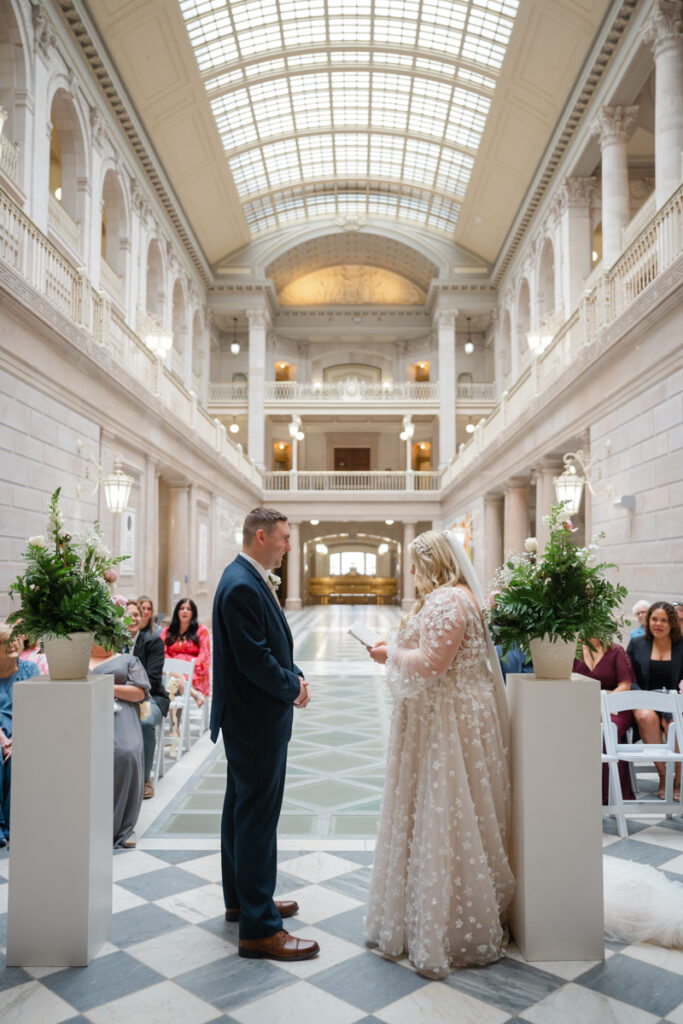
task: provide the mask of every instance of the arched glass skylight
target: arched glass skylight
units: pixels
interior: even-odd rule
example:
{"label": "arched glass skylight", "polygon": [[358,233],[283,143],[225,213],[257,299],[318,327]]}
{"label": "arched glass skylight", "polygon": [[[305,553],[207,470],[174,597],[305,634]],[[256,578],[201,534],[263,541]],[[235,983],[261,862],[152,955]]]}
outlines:
{"label": "arched glass skylight", "polygon": [[248,223],[254,233],[301,218],[385,216],[413,221],[448,233],[453,231],[470,176],[517,11],[518,0],[178,0]]}

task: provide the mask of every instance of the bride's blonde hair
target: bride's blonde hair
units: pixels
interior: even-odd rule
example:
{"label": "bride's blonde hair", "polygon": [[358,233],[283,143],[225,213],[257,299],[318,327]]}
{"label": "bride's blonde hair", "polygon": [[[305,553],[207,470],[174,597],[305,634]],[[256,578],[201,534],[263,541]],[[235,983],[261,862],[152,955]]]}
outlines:
{"label": "bride's blonde hair", "polygon": [[412,555],[415,563],[415,583],[418,594],[418,599],[411,613],[413,615],[419,612],[427,595],[436,588],[447,586],[455,586],[461,582],[462,574],[454,553],[445,535],[439,531],[430,530],[418,535],[409,546],[409,551]]}

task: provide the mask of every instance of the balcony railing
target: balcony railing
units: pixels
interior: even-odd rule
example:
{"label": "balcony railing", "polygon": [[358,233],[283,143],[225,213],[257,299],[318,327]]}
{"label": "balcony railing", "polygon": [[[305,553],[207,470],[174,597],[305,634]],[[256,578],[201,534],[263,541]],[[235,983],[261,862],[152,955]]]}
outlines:
{"label": "balcony railing", "polygon": [[468,383],[458,383],[456,391],[457,400],[462,401],[469,400],[484,403],[492,403],[496,401],[496,387],[495,382],[470,382]]}
{"label": "balcony railing", "polygon": [[228,404],[248,401],[248,386],[247,382],[216,382],[209,385],[209,402],[219,404]]}
{"label": "balcony railing", "polygon": [[79,251],[81,227],[80,223],[74,220],[52,193],[50,193],[48,203],[48,226],[76,255]]}
{"label": "balcony railing", "polygon": [[19,145],[11,142],[8,138],[0,138],[0,169],[18,186]]}
{"label": "balcony railing", "polygon": [[557,333],[550,345],[539,358],[535,358],[509,391],[505,393],[485,421],[477,425],[471,439],[444,471],[442,485],[446,487],[467,468],[516,421],[529,417],[529,410],[540,405],[542,395],[548,391],[561,375],[577,364],[583,349],[594,342],[599,332],[623,313],[639,294],[660,274],[675,262],[683,252],[683,185],[651,220],[608,272],[596,275],[597,266],[587,280],[592,280],[593,288]]}
{"label": "balcony railing", "polygon": [[100,284],[110,297],[120,305],[123,301],[123,277],[117,273],[103,257],[100,264]]}
{"label": "balcony railing", "polygon": [[645,228],[656,214],[656,197],[654,191],[648,198],[629,223],[623,228],[622,237],[622,247],[625,251]]}
{"label": "balcony railing", "polygon": [[231,441],[224,426],[212,417],[200,406],[196,395],[188,391],[139,338],[108,299],[93,289],[91,285],[38,229],[10,197],[0,189],[0,260],[51,303],[61,314],[93,337],[113,358],[114,365],[143,385],[156,400],[155,405],[168,412],[176,425],[182,424],[213,452],[222,457],[227,465],[260,490],[261,478],[258,470]]}
{"label": "balcony railing", "polygon": [[347,491],[364,492],[406,492],[419,491],[438,492],[440,488],[441,472],[371,471],[348,472],[344,471],[276,471],[263,473],[263,486],[265,491],[303,491],[319,493],[335,493]]}
{"label": "balcony railing", "polygon": [[[438,383],[407,383],[386,385],[354,381],[353,390],[345,388],[345,383],[327,383],[317,384],[294,382],[278,382],[268,381],[265,386],[265,401],[270,402],[291,402],[295,403],[343,401],[354,402],[397,402],[406,403],[438,400]],[[217,404],[243,403],[248,401],[248,383],[215,382],[210,385],[209,402]],[[472,382],[457,384],[457,400],[462,401],[473,401],[481,403],[493,403],[496,399],[494,382]]]}

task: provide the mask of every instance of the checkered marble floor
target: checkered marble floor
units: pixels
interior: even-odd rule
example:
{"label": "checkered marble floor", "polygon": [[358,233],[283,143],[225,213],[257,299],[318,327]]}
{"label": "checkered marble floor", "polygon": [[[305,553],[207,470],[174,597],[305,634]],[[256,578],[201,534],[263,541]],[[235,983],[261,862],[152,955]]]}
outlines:
{"label": "checkered marble floor", "polygon": [[[683,953],[652,946],[609,943],[605,962],[559,962],[526,964],[513,944],[501,961],[488,967],[456,971],[443,981],[426,981],[405,960],[388,961],[363,945],[363,920],[375,841],[367,835],[333,834],[321,811],[331,806],[343,813],[342,804],[309,801],[317,818],[315,831],[281,837],[277,894],[298,899],[301,913],[287,924],[291,931],[319,940],[321,952],[317,959],[296,964],[244,960],[237,956],[237,925],[224,922],[217,832],[163,833],[163,822],[171,818],[188,793],[203,791],[196,784],[218,767],[215,750],[204,737],[161,784],[156,798],[143,806],[137,850],[117,852],[114,859],[113,921],[111,939],[87,969],[4,968],[4,950],[0,962],[0,1023],[5,1024],[120,1024],[208,1024],[219,1021],[258,1024],[325,1020],[325,1024],[476,1024],[579,1024],[646,1024],[665,1021],[683,1024]],[[655,865],[683,884],[683,820],[629,820],[629,838],[619,839],[613,822],[604,818],[604,845],[608,854]],[[331,658],[316,661],[322,698],[322,678],[329,680],[329,695],[350,696],[350,683],[359,677],[368,693],[374,678],[353,648],[348,651],[349,664],[341,664],[339,650],[346,642],[329,628],[337,620],[324,608],[293,621],[303,642],[307,631],[328,630],[322,653],[335,650]],[[0,852],[0,948],[4,947],[9,869],[8,856]],[[374,689],[377,738],[385,729]],[[319,756],[301,747],[300,760]],[[321,722],[314,729],[331,730],[330,722]],[[358,722],[360,735],[368,727]],[[330,771],[330,783],[340,778]]]}

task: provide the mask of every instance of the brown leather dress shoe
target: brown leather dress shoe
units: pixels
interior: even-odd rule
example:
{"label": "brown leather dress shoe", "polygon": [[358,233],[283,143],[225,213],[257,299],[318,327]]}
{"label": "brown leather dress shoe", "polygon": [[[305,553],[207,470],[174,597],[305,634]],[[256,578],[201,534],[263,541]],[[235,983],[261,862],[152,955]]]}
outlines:
{"label": "brown leather dress shoe", "polygon": [[268,958],[283,961],[298,961],[312,958],[318,954],[319,946],[316,941],[297,938],[284,930],[280,930],[272,936],[251,940],[239,939],[238,952],[239,956],[247,958]]}
{"label": "brown leather dress shoe", "polygon": [[[275,900],[274,903],[282,919],[294,916],[299,910],[299,906],[297,902],[293,900],[283,900],[281,901]],[[240,908],[228,908],[225,912],[225,917],[226,921],[233,922],[239,921],[240,915]]]}

